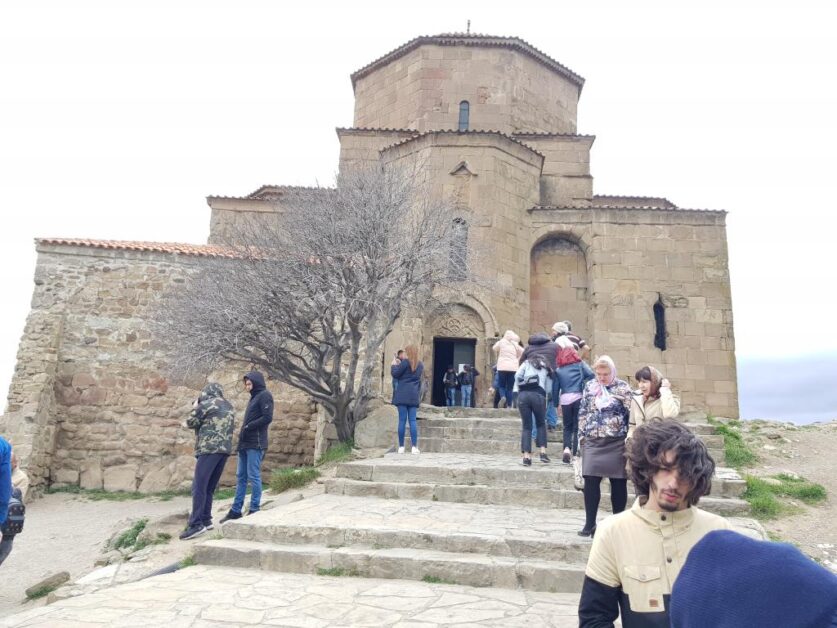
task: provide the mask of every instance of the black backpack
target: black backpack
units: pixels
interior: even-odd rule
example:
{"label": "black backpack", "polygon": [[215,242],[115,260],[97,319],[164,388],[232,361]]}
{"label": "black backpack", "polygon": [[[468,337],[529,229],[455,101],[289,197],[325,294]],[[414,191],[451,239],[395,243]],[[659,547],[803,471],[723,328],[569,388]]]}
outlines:
{"label": "black backpack", "polygon": [[7,517],[0,530],[2,533],[3,537],[12,536],[22,532],[25,518],[25,505],[19,499],[12,497],[9,502]]}

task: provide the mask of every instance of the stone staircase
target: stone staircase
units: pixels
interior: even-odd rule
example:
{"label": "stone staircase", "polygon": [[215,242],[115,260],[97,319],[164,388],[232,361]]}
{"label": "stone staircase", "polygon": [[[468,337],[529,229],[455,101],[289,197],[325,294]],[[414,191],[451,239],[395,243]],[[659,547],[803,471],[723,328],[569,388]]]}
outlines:
{"label": "stone staircase", "polygon": [[[378,458],[339,464],[334,477],[325,481],[325,493],[224,524],[221,538],[196,545],[195,559],[199,563],[298,573],[319,573],[416,580],[561,593],[579,593],[591,540],[577,535],[584,522],[582,495],[573,488],[572,468],[559,462],[560,444],[549,444],[555,459],[550,465],[535,461],[532,467],[522,467],[519,458],[520,422],[512,410],[422,408],[419,417],[421,455],[389,453]],[[740,499],[746,484],[733,470],[719,467],[711,495],[700,500],[702,508],[728,516],[738,530],[761,538],[762,528],[754,521],[737,517],[747,512],[747,503]],[[715,450],[722,445],[712,427],[698,416],[687,416],[689,426]],[[607,494],[602,497],[602,509],[610,507]]]}

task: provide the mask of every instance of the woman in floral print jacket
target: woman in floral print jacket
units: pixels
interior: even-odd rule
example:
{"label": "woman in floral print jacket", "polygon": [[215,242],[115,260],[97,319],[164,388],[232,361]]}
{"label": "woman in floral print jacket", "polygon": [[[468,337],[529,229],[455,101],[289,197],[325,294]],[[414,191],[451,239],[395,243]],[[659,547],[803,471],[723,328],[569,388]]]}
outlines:
{"label": "woman in floral print jacket", "polygon": [[611,486],[611,501],[614,514],[624,511],[627,501],[627,476],[625,466],[625,440],[627,436],[631,397],[631,390],[626,382],[617,378],[616,366],[610,357],[601,355],[592,366],[597,378],[588,382],[584,388],[579,415],[578,435],[582,453],[582,473],[584,477],[584,495],[586,518],[585,527],[578,533],[582,536],[591,536],[595,534],[597,512],[601,496],[600,484],[603,477],[609,478]]}

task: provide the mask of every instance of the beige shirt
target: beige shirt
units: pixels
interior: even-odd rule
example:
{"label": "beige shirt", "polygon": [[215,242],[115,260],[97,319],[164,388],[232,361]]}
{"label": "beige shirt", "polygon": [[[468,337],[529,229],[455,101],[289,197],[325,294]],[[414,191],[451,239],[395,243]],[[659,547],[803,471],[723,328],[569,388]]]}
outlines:
{"label": "beige shirt", "polygon": [[673,419],[679,415],[680,403],[678,397],[674,395],[669,387],[661,387],[659,398],[647,401],[643,395],[632,395],[632,399],[630,409],[628,437],[629,439],[636,428],[644,423],[657,419]]}
{"label": "beige shirt", "polygon": [[638,498],[630,509],[606,519],[598,526],[586,569],[586,575],[602,584],[612,587],[620,587],[628,598],[632,612],[649,613],[666,611],[663,595],[670,595],[672,587],[692,547],[708,532],[719,529],[731,529],[731,525],[724,518],[693,507],[677,512],[658,512],[641,507]]}

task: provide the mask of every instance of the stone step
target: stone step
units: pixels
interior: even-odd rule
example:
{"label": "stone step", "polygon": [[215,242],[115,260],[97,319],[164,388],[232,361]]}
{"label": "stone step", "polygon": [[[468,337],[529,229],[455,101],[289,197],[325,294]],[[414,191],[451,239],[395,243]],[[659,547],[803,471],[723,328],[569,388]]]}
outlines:
{"label": "stone step", "polygon": [[439,418],[494,418],[498,419],[509,418],[515,418],[519,419],[519,414],[517,408],[504,409],[482,408],[465,408],[460,406],[448,407],[441,407],[425,405],[421,405],[417,411],[417,417],[422,419]]}
{"label": "stone step", "polygon": [[358,498],[328,494],[323,494],[249,517],[226,523],[223,528],[224,538],[265,543],[279,543],[287,545],[317,545],[331,548],[358,546],[377,548],[398,548],[456,553],[469,553],[532,559],[548,556],[552,560],[575,563],[586,561],[591,540],[576,535],[584,522],[583,511],[524,506],[491,505],[467,503],[439,503],[421,500],[396,500],[373,497]]}
{"label": "stone step", "polygon": [[[420,425],[419,440],[429,439],[470,440],[485,440],[508,441],[516,445],[519,441],[521,433],[521,425],[519,419],[515,425],[486,425],[484,421],[477,425],[450,424],[442,425],[429,421],[427,425]],[[723,448],[724,444],[723,436],[712,433],[700,433],[693,430],[708,448],[715,449]],[[548,442],[562,442],[563,434],[560,421],[558,427],[553,431],[548,431]]]}
{"label": "stone step", "polygon": [[[338,465],[335,477],[370,482],[386,482],[440,485],[483,486],[498,488],[518,487],[574,490],[572,466],[561,463],[556,455],[552,464],[546,465],[535,461],[532,467],[523,467],[517,456],[504,456],[457,453],[450,454],[434,453],[423,453],[419,455],[403,454],[388,454],[381,458],[355,461]],[[712,497],[740,498],[746,489],[746,483],[734,469],[718,467],[713,482]]]}
{"label": "stone step", "polygon": [[489,556],[481,554],[444,552],[430,549],[364,547],[360,546],[330,548],[319,545],[294,545],[225,539],[204,542],[195,546],[194,558],[200,565],[218,565],[295,573],[321,573],[325,570],[362,577],[407,580],[434,580],[461,585],[562,593],[580,593],[584,575],[585,563],[567,563],[538,559],[522,559],[506,556]]}
{"label": "stone step", "polygon": [[[431,453],[453,453],[494,454],[503,455],[520,454],[520,441],[508,439],[496,440],[470,438],[424,437],[419,433],[419,448],[424,452]],[[707,449],[717,465],[723,465],[725,461],[725,449],[708,446]],[[547,442],[560,443],[557,432],[553,432],[552,440]]]}
{"label": "stone step", "polygon": [[[337,478],[328,478],[325,483],[326,493],[357,497],[376,497],[388,499],[419,499],[443,502],[530,506],[538,508],[557,508],[584,509],[583,493],[574,489],[560,488],[555,489],[529,487],[524,491],[519,487],[496,487],[480,485],[431,484],[425,483],[369,482]],[[736,498],[710,496],[702,497],[699,504],[703,510],[724,516],[745,515],[750,513],[749,502]],[[602,499],[600,508],[605,514],[610,507],[609,494],[609,483],[605,481],[602,485]],[[628,504],[634,503],[635,495],[629,491]]]}

